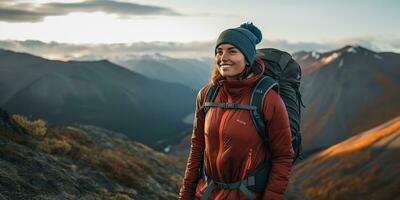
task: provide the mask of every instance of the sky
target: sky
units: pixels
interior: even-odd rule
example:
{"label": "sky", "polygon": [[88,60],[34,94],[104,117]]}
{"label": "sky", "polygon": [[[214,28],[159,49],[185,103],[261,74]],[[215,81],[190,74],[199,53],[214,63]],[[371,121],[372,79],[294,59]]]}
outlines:
{"label": "sky", "polygon": [[245,1],[225,0],[212,1],[208,0],[197,1],[179,0],[107,0],[70,0],[66,1],[28,0],[0,0],[0,41],[11,42],[15,45],[24,46],[26,40],[42,41],[48,49],[50,44],[59,45],[95,46],[109,44],[144,44],[167,43],[179,44],[189,46],[201,43],[205,46],[213,44],[221,31],[230,28],[236,27],[245,22],[252,22],[259,27],[263,34],[262,47],[275,46],[285,48],[289,51],[308,50],[326,50],[330,48],[339,48],[347,44],[358,44],[377,51],[389,51],[400,52],[400,11],[400,1],[394,0],[304,0],[300,1],[290,0],[249,0]]}

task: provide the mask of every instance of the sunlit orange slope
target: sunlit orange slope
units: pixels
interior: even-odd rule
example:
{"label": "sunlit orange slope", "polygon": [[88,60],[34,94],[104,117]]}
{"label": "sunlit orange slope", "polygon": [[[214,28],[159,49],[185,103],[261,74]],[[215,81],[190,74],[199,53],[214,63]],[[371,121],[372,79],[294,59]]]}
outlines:
{"label": "sunlit orange slope", "polygon": [[295,166],[292,173],[291,182],[286,195],[287,199],[379,199],[400,199],[400,115],[390,121],[368,131],[361,133],[327,149],[307,159]]}

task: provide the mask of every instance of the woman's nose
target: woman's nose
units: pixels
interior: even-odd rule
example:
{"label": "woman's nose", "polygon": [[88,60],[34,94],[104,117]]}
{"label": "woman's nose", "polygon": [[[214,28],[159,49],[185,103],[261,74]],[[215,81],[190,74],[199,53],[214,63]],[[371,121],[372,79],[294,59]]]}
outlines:
{"label": "woman's nose", "polygon": [[227,61],[229,58],[227,53],[225,52],[223,52],[221,56],[221,60],[223,61]]}

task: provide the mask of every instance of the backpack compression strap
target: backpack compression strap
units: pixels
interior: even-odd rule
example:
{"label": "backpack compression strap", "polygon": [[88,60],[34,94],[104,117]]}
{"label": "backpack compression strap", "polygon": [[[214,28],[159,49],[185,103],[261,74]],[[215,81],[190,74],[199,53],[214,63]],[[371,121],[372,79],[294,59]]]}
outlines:
{"label": "backpack compression strap", "polygon": [[279,93],[279,88],[277,82],[272,78],[268,76],[263,76],[258,82],[255,87],[252,94],[250,101],[250,105],[256,107],[257,109],[251,112],[250,113],[251,117],[256,128],[260,136],[262,137],[265,144],[269,153],[272,153],[270,147],[269,143],[268,134],[266,133],[266,129],[264,121],[264,117],[263,108],[265,96],[270,89],[275,88]]}
{"label": "backpack compression strap", "polygon": [[201,109],[205,113],[208,111],[209,107],[221,107],[227,109],[239,109],[248,110],[252,112],[257,110],[257,107],[250,105],[246,105],[234,103],[218,102],[214,102],[218,92],[219,88],[219,86],[217,85],[211,85],[208,91],[207,92],[205,100]]}
{"label": "backpack compression strap", "polygon": [[265,162],[252,172],[248,173],[245,178],[239,181],[230,183],[217,182],[209,178],[204,173],[205,179],[207,182],[207,187],[202,196],[201,200],[207,200],[215,188],[228,189],[232,190],[237,189],[241,191],[249,200],[256,200],[256,198],[252,192],[252,191],[260,193],[264,192],[268,179],[272,164],[271,162]]}

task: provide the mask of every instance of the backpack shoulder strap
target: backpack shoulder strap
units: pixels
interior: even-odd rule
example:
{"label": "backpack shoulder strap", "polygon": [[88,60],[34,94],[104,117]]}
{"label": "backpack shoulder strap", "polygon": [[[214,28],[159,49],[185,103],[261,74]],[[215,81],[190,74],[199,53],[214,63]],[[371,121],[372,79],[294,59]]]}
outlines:
{"label": "backpack shoulder strap", "polygon": [[205,114],[208,111],[209,107],[207,106],[206,105],[207,102],[214,102],[218,92],[219,88],[220,88],[218,84],[214,84],[216,85],[211,85],[207,91],[203,104],[201,108],[201,109]]}
{"label": "backpack shoulder strap", "polygon": [[[210,85],[210,86],[207,91],[205,98],[200,109],[205,115],[210,107],[206,106],[206,103],[213,102],[214,102],[218,92],[219,88],[220,88],[218,84],[214,84],[216,85]],[[200,163],[199,169],[198,172],[198,178],[201,178],[206,177],[204,162],[204,159],[202,159]]]}
{"label": "backpack shoulder strap", "polygon": [[250,105],[258,108],[250,113],[251,117],[256,128],[260,136],[262,137],[265,144],[268,150],[270,151],[268,138],[268,134],[266,134],[266,127],[264,121],[264,114],[263,112],[264,108],[263,108],[265,96],[270,89],[274,88],[278,91],[279,91],[278,87],[278,83],[272,78],[268,76],[263,76],[257,83],[254,89],[253,90],[252,95],[250,101]]}

